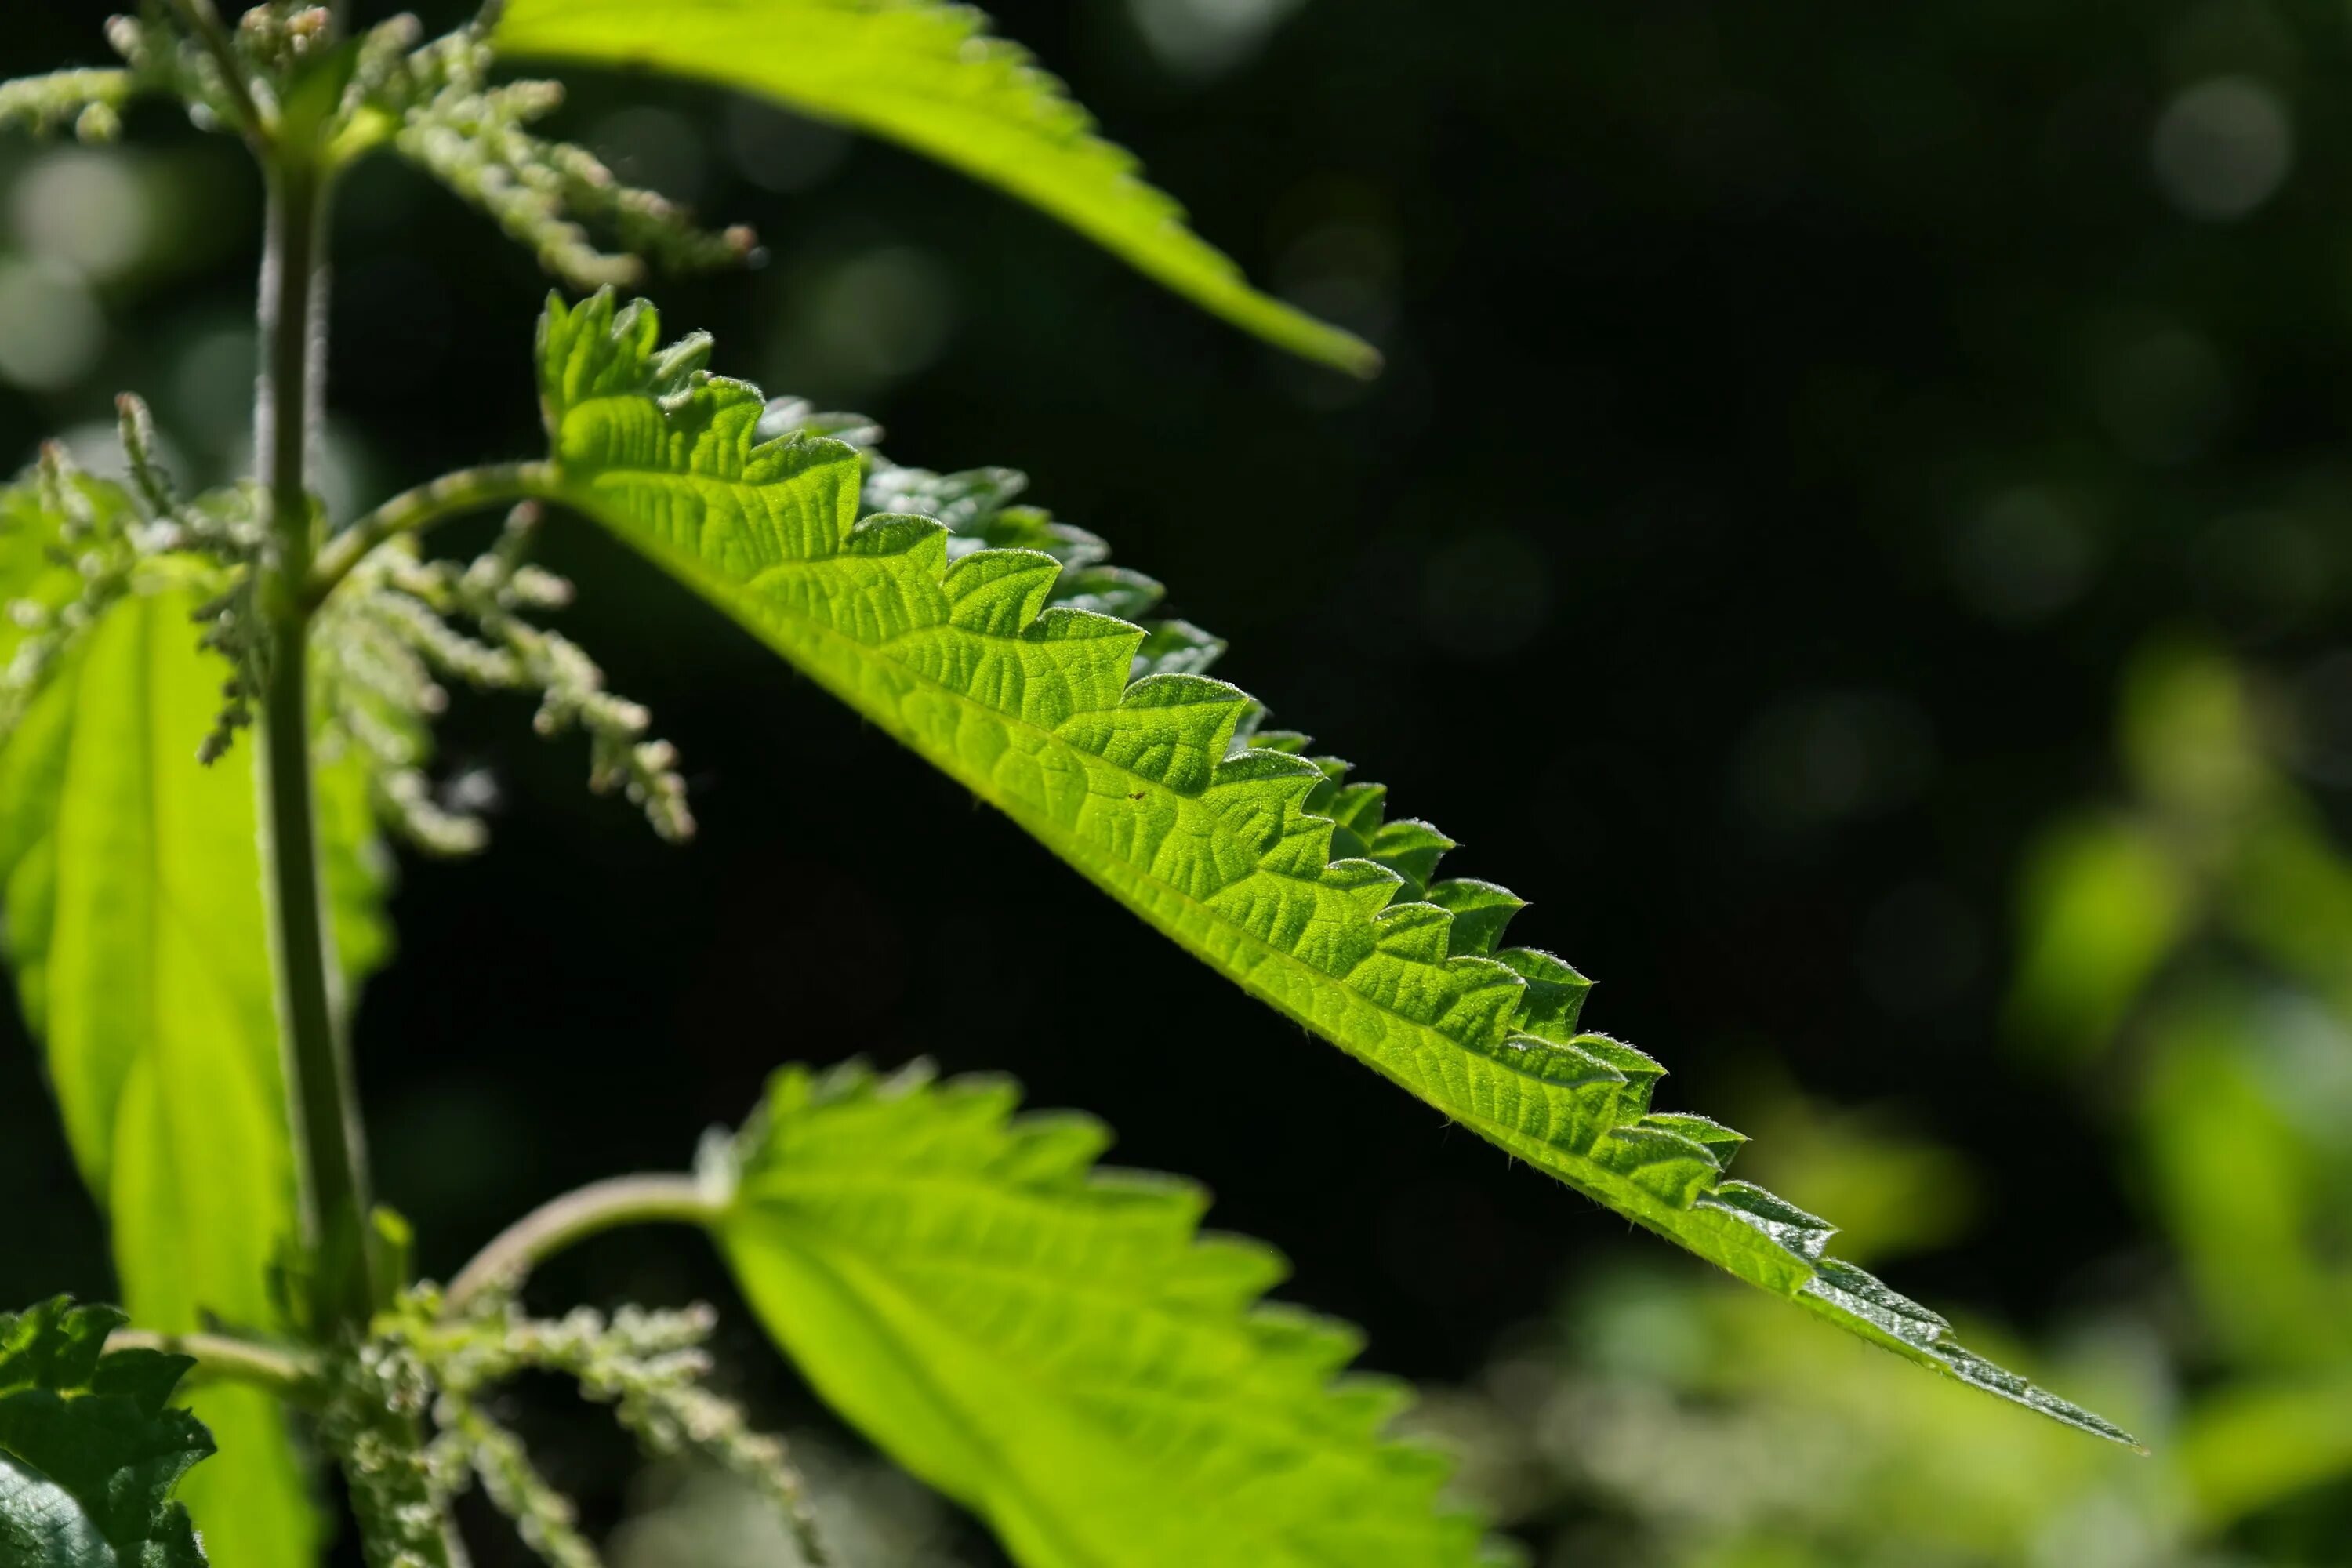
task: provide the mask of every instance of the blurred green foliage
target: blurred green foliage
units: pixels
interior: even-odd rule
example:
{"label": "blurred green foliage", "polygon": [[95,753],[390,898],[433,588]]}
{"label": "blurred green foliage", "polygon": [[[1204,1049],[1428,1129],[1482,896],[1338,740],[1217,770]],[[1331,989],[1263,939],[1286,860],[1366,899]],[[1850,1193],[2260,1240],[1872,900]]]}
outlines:
{"label": "blurred green foliage", "polygon": [[[1524,1331],[1433,1418],[1474,1451],[1473,1487],[1552,1541],[1551,1563],[1743,1568],[1814,1563],[2098,1568],[2344,1563],[2352,1531],[2352,864],[2280,763],[2298,743],[2286,706],[2256,672],[2204,645],[2178,638],[2147,647],[2127,674],[2118,730],[2127,796],[2053,825],[2024,869],[2009,1036],[2028,1073],[2061,1076],[2091,1100],[2119,1173],[2147,1216],[2149,1242],[2092,1272],[2068,1323],[2038,1357],[2039,1372],[2118,1414],[2151,1444],[2151,1458],[2109,1454],[2000,1418],[1939,1388],[1889,1384],[1839,1343],[1688,1276],[1630,1263],[1601,1270],[1572,1289],[1555,1318]],[[1924,1252],[1948,1241],[1970,1172],[1955,1152],[1864,1118],[1826,1114],[1781,1090],[1780,1117],[1807,1122],[1797,1168],[1773,1178],[1804,1203],[1851,1191],[1949,1201],[1884,1204],[1855,1245],[1875,1254]]]}

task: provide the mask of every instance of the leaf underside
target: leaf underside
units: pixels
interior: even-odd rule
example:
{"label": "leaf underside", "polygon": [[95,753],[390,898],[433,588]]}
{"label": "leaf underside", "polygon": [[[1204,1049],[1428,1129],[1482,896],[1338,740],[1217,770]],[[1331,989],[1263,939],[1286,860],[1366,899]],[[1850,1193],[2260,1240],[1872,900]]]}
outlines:
{"label": "leaf underside", "polygon": [[1360,1347],[1351,1329],[1258,1299],[1286,1271],[1279,1257],[1256,1242],[1197,1233],[1206,1196],[1181,1180],[1095,1167],[1108,1134],[1085,1116],[1013,1114],[1019,1091],[1003,1079],[932,1082],[926,1067],[882,1079],[854,1064],[821,1074],[786,1068],[739,1145],[741,1178],[718,1234],[755,1310],[821,1392],[911,1470],[983,1515],[1025,1568],[1458,1568],[1512,1560],[1484,1546],[1478,1521],[1438,1504],[1450,1465],[1438,1454],[1381,1436],[1409,1395],[1400,1384],[1339,1373]]}
{"label": "leaf underside", "polygon": [[1003,469],[945,477],[863,461],[855,447],[794,428],[767,438],[758,389],[701,372],[707,339],[663,353],[650,307],[618,309],[608,293],[571,308],[552,299],[541,329],[541,395],[562,498],[662,564],[872,721],[1001,810],[1146,921],[1255,995],[1510,1152],[1734,1274],[1907,1358],[2096,1435],[2129,1443],[2119,1428],[1967,1351],[1944,1320],[1825,1251],[1832,1226],[1726,1171],[1742,1136],[1705,1118],[1649,1109],[1660,1065],[1630,1046],[1577,1026],[1586,979],[1550,953],[1502,942],[1519,900],[1493,883],[1434,877],[1450,840],[1423,821],[1386,817],[1381,786],[1349,781],[1346,763],[1308,753],[1307,736],[1262,728],[1264,710],[1244,692],[1200,674],[1223,646],[1187,623],[1150,620],[1159,585],[1106,563],[1100,541],[1008,500],[1017,477]]}
{"label": "leaf underside", "polygon": [[904,144],[1035,205],[1206,310],[1286,350],[1361,375],[1377,370],[1380,356],[1360,340],[1253,289],[1232,260],[1192,233],[1177,201],[1142,180],[1134,156],[1096,135],[1092,118],[1017,45],[986,36],[987,18],[972,7],[929,0],[509,0],[492,40],[502,54],[646,67],[719,83]]}
{"label": "leaf underside", "polygon": [[[162,560],[62,658],[0,753],[0,876],[8,961],[29,1029],[41,1041],[71,1151],[109,1218],[123,1301],[143,1326],[165,1331],[200,1329],[208,1316],[247,1326],[277,1326],[268,1279],[295,1226],[292,1155],[277,1047],[257,835],[252,752],[241,748],[208,769],[194,759],[219,704],[226,662],[199,648],[194,610],[219,587],[186,560]],[[300,1568],[310,1562],[319,1530],[299,1465],[275,1401],[249,1387],[201,1388],[190,1400],[224,1447],[224,1458],[192,1477],[185,1496],[216,1555],[243,1568]],[[328,767],[319,776],[329,876],[348,969],[384,950],[362,780],[352,767]],[[56,527],[27,484],[0,493],[0,599],[43,594],[44,532]],[[92,505],[128,510],[131,499],[105,480],[82,482]]]}
{"label": "leaf underside", "polygon": [[0,1313],[0,1562],[11,1568],[201,1568],[205,1561],[186,1510],[171,1496],[190,1468],[215,1451],[205,1427],[186,1410],[170,1407],[171,1394],[192,1361],[147,1349],[104,1352],[105,1338],[125,1321],[113,1308],[76,1307],[61,1297],[23,1313]]}

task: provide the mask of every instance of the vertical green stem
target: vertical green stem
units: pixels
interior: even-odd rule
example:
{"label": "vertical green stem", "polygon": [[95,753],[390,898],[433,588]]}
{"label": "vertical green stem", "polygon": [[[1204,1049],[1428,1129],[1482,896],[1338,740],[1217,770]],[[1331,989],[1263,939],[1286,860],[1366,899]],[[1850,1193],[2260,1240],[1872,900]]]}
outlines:
{"label": "vertical green stem", "polygon": [[268,230],[259,305],[262,369],[257,408],[257,461],[270,499],[273,538],[260,593],[271,636],[268,684],[259,723],[262,846],[282,1060],[293,1120],[315,1328],[321,1333],[365,1322],[374,1299],[366,1239],[369,1195],[357,1102],[336,997],[316,827],[309,732],[307,585],[320,542],[307,471],[319,397],[322,251],[328,186],[310,147],[281,142],[269,159]]}

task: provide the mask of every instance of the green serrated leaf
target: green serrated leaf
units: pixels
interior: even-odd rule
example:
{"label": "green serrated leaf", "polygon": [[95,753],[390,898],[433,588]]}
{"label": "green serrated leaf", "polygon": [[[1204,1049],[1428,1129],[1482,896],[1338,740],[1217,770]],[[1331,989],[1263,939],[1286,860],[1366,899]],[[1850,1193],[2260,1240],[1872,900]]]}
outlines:
{"label": "green serrated leaf", "polygon": [[786,1068],[740,1143],[740,1179],[717,1234],[755,1310],[822,1394],[908,1468],[984,1516],[1024,1568],[1435,1568],[1504,1561],[1483,1544],[1479,1521],[1439,1503],[1447,1462],[1381,1434],[1407,1397],[1397,1384],[1339,1373],[1359,1347],[1353,1330],[1257,1300],[1284,1272],[1280,1258],[1255,1242],[1196,1234],[1205,1195],[1177,1179],[1095,1168],[1108,1134],[1083,1116],[1013,1115],[1018,1089],[1002,1079],[933,1081],[924,1067],[884,1079],[856,1064],[822,1074]]}
{"label": "green serrated leaf", "polygon": [[988,19],[972,7],[933,0],[677,0],[656,5],[635,0],[509,0],[492,40],[502,54],[646,68],[712,81],[905,144],[1039,207],[1199,305],[1282,348],[1363,376],[1378,370],[1379,354],[1360,340],[1253,289],[1233,261],[1192,233],[1178,203],[1143,180],[1133,155],[1096,135],[1093,119],[1018,46],[985,35]]}
{"label": "green serrated leaf", "polygon": [[[276,1041],[249,752],[204,768],[194,756],[217,711],[226,663],[198,648],[194,612],[218,586],[184,561],[159,561],[132,595],[109,610],[61,658],[0,753],[0,898],[5,900],[7,956],[28,1026],[41,1041],[74,1157],[110,1218],[120,1288],[141,1322],[164,1331],[198,1329],[208,1315],[244,1325],[276,1326],[268,1277],[295,1226],[291,1147]],[[245,1387],[200,1389],[192,1401],[227,1454],[192,1480],[186,1499],[219,1556],[244,1568],[307,1568],[320,1526],[280,1411],[266,1394]],[[383,878],[351,768],[322,773],[320,793],[330,883],[347,964],[374,963],[387,944],[378,911]],[[25,571],[46,559],[37,536],[44,521],[27,487],[0,493],[0,565]],[[106,481],[85,482],[94,504],[129,509],[130,497]],[[0,579],[0,599],[24,594],[22,574]]]}
{"label": "green serrated leaf", "polygon": [[541,391],[561,495],[700,592],[824,687],[1012,818],[1152,925],[1250,992],[1502,1148],[1735,1274],[1908,1358],[2105,1437],[2130,1440],[2108,1423],[1990,1365],[1957,1343],[1942,1320],[1823,1252],[1832,1227],[1760,1188],[1725,1176],[1737,1135],[1713,1124],[1649,1113],[1659,1065],[1631,1047],[1577,1026],[1587,981],[1556,956],[1500,942],[1514,901],[1493,885],[1429,884],[1452,841],[1423,822],[1386,822],[1379,786],[1342,784],[1344,763],[1305,756],[1303,736],[1252,745],[1264,710],[1240,689],[1201,676],[1197,645],[1177,667],[1154,662],[1166,646],[1156,630],[1058,603],[1066,561],[1039,548],[1037,520],[977,504],[956,525],[885,510],[938,479],[878,468],[869,483],[856,449],[793,428],[763,441],[761,395],[748,384],[679,373],[660,355],[655,312],[601,296],[572,309],[552,300],[541,330]]}
{"label": "green serrated leaf", "polygon": [[104,1352],[104,1341],[126,1318],[110,1307],[75,1307],[63,1296],[22,1313],[0,1313],[0,1563],[10,1568],[201,1568],[205,1562],[187,1510],[172,1494],[191,1468],[214,1452],[214,1441],[194,1415],[168,1403],[190,1359],[151,1350]]}

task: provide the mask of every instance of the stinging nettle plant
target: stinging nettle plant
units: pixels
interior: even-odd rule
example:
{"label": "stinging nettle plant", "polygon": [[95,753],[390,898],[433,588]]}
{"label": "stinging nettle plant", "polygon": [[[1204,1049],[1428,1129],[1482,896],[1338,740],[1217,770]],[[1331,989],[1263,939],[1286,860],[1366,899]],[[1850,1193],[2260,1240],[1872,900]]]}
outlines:
{"label": "stinging nettle plant", "polygon": [[[161,96],[252,148],[268,192],[254,479],[198,496],[177,490],[138,399],[121,400],[124,479],[82,472],[54,445],[0,499],[0,869],[10,963],[77,1160],[108,1212],[127,1317],[59,1300],[0,1320],[0,1563],[295,1568],[323,1545],[310,1455],[340,1470],[372,1564],[461,1563],[449,1501],[474,1486],[559,1568],[595,1562],[570,1507],[485,1405],[485,1390],[534,1369],[572,1378],[654,1453],[697,1453],[746,1476],[789,1520],[808,1562],[828,1560],[789,1456],[705,1386],[707,1311],[526,1316],[516,1293],[534,1264],[583,1237],[631,1223],[685,1222],[709,1230],[763,1326],[825,1400],[905,1467],[979,1513],[1024,1564],[1469,1564],[1509,1556],[1442,1498],[1446,1465],[1386,1433],[1400,1391],[1344,1371],[1358,1344],[1346,1328],[1261,1300],[1283,1265],[1261,1245],[1199,1231],[1204,1199],[1183,1182],[1097,1167],[1108,1136],[1085,1117],[1020,1114],[1009,1082],[787,1066],[740,1133],[709,1139],[691,1175],[615,1177],[525,1215],[445,1287],[411,1279],[404,1224],[372,1196],[345,1039],[350,994],[385,956],[383,836],[442,855],[479,848],[484,829],[434,783],[430,726],[449,681],[537,693],[539,731],[586,734],[594,787],[624,793],[667,839],[694,831],[674,752],[575,643],[541,623],[570,594],[530,552],[550,514],[607,528],[1202,962],[1501,1149],[1741,1278],[1911,1360],[2109,1439],[2123,1432],[1965,1350],[1937,1315],[1827,1253],[1831,1226],[1727,1172],[1742,1136],[1702,1116],[1649,1109],[1659,1064],[1578,1021],[1588,982],[1549,952],[1504,942],[1521,900],[1494,882],[1437,877],[1452,842],[1207,671],[1224,649],[1091,533],[1021,502],[1012,469],[937,473],[890,462],[873,426],[712,374],[708,336],[666,342],[653,306],[615,297],[644,270],[735,265],[756,251],[532,129],[562,99],[556,82],[497,74],[506,57],[643,67],[725,86],[910,145],[1029,201],[1235,325],[1344,372],[1374,371],[1366,344],[1254,291],[1045,74],[967,8],[924,0],[517,0],[439,39],[404,16],[356,32],[338,5],[262,5],[231,23],[206,0],[171,0],[110,26],[120,65],[0,84],[0,126],[111,139],[131,99]],[[389,150],[481,209],[583,300],[549,299],[536,342],[545,457],[446,475],[332,529],[312,487],[326,216],[341,174]],[[436,524],[505,506],[508,527],[471,562],[425,552]]]}

